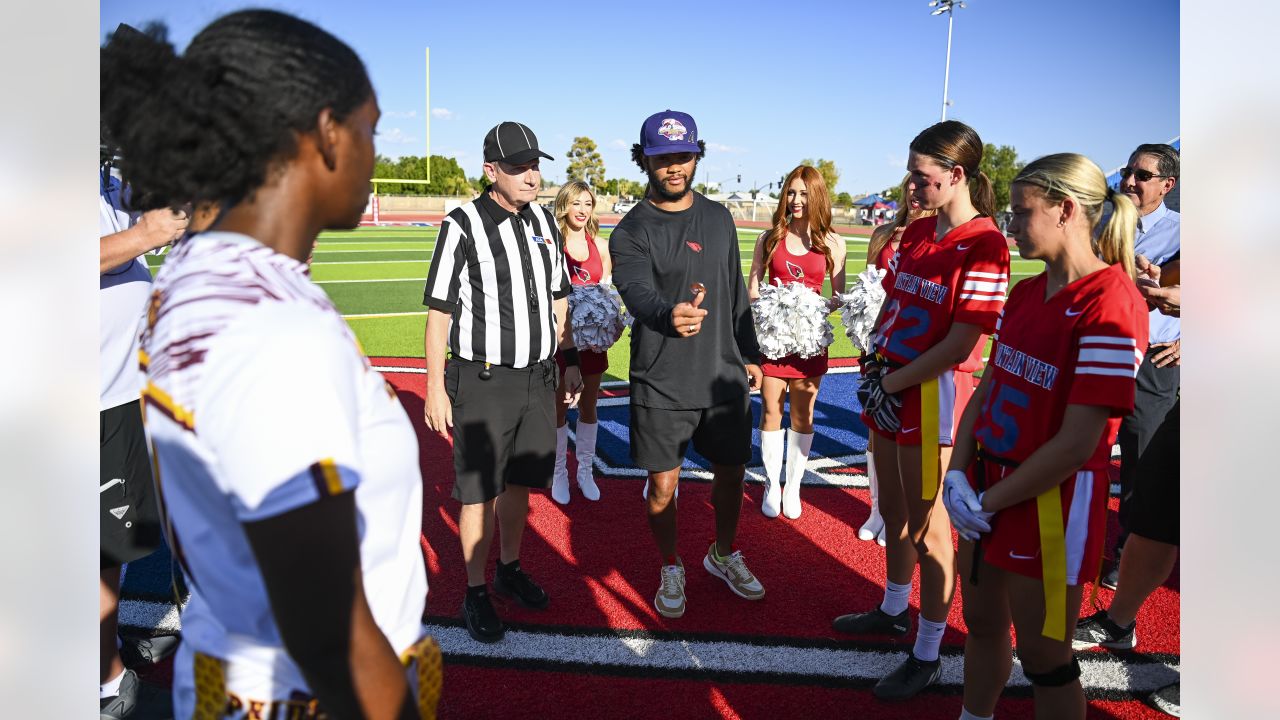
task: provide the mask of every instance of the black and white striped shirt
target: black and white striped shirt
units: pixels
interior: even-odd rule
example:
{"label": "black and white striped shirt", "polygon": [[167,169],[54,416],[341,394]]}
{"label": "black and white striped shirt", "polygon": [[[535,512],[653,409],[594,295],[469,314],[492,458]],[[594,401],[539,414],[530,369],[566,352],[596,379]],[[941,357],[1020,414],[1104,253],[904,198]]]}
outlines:
{"label": "black and white striped shirt", "polygon": [[520,368],[553,358],[558,342],[552,300],[567,297],[570,287],[560,234],[550,211],[532,202],[513,214],[503,208],[488,193],[484,192],[476,199],[450,212],[443,223],[435,245],[424,293],[424,305],[453,314],[449,337],[449,350],[455,358]]}

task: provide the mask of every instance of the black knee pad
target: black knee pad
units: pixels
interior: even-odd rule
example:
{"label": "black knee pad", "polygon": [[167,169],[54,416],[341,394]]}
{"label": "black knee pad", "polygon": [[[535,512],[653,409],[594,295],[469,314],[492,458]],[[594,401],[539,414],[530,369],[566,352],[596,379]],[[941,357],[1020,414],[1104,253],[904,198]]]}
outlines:
{"label": "black knee pad", "polygon": [[1081,671],[1078,660],[1073,656],[1071,662],[1062,665],[1052,670],[1041,673],[1033,673],[1023,668],[1023,673],[1033,686],[1046,687],[1058,687],[1066,685],[1074,681],[1080,677]]}

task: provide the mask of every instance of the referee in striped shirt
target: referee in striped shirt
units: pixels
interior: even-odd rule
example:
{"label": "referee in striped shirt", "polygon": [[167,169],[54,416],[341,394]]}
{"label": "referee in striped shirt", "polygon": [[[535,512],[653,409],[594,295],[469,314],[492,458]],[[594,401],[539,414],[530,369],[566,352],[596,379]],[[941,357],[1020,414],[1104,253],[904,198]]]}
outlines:
{"label": "referee in striped shirt", "polygon": [[550,487],[554,464],[556,391],[559,378],[554,356],[559,345],[568,363],[565,380],[570,403],[582,386],[577,354],[568,325],[567,302],[570,287],[560,234],[551,213],[533,202],[540,187],[539,158],[554,159],[540,150],[534,133],[524,124],[504,121],[489,131],[484,140],[484,172],[492,185],[476,199],[452,211],[444,220],[433,253],[423,300],[429,308],[424,341],[428,379],[425,413],[426,426],[444,437],[452,426],[456,481],[451,495],[460,502],[459,531],[468,582],[462,612],[469,634],[479,642],[496,642],[506,631],[487,594],[486,569],[496,514],[500,533],[500,558],[494,578],[494,590],[532,609],[546,608],[550,598],[519,566],[520,543],[527,522],[529,489]]}

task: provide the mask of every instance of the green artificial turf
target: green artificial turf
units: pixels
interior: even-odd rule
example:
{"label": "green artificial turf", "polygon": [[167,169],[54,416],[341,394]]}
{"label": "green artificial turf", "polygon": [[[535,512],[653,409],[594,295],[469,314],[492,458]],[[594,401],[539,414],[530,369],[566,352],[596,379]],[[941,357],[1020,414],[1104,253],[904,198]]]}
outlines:
{"label": "green artificial turf", "polygon": [[[412,226],[367,228],[323,233],[318,240],[311,268],[312,278],[327,292],[353,329],[369,356],[422,357],[426,309],[422,304],[422,293],[438,228]],[[867,238],[846,234],[847,248],[846,278],[849,283],[864,269]],[[626,379],[629,365],[629,331],[610,351],[610,367],[605,380]],[[830,316],[835,329],[835,341],[828,352],[832,358],[850,357],[857,354],[844,332],[837,313]],[[761,230],[750,228],[738,228],[738,239],[744,277],[748,272],[754,244]],[[1039,261],[1026,261],[1014,256],[1011,269],[1013,284],[1039,273],[1044,266]],[[164,261],[165,255],[146,257],[154,273]],[[608,238],[612,228],[602,228],[600,236]],[[824,293],[830,294],[830,283],[825,282]]]}

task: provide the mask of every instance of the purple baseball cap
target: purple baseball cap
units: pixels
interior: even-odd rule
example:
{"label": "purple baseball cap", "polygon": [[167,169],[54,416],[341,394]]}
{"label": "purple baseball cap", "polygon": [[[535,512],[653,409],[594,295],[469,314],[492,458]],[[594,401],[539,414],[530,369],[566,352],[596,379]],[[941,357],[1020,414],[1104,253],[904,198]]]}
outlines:
{"label": "purple baseball cap", "polygon": [[670,110],[650,115],[643,123],[640,136],[640,143],[644,156],[687,152],[698,153],[700,150],[697,144],[698,136],[697,127],[693,118],[687,113]]}

